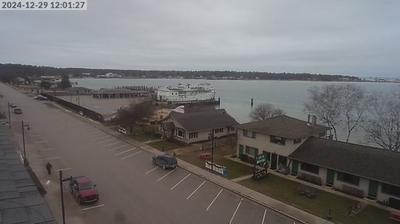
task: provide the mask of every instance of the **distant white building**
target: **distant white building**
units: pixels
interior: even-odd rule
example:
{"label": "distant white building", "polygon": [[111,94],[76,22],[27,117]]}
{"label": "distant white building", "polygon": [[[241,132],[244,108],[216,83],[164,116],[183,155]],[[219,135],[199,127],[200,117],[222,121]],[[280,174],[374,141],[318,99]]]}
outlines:
{"label": "distant white building", "polygon": [[157,101],[172,102],[183,102],[206,101],[210,101],[215,99],[215,89],[210,86],[210,84],[204,84],[195,85],[185,84],[180,84],[175,87],[167,86],[169,87],[162,87],[157,90]]}
{"label": "distant white building", "polygon": [[107,73],[103,75],[98,75],[97,78],[122,78],[122,75],[114,73]]}

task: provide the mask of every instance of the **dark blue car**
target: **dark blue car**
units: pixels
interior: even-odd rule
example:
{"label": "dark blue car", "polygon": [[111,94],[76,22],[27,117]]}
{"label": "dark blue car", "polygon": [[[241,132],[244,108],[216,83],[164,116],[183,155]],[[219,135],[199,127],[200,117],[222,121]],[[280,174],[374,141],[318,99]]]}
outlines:
{"label": "dark blue car", "polygon": [[163,155],[153,156],[152,159],[153,164],[162,168],[163,169],[175,169],[177,165],[177,161],[175,157],[170,155],[164,154]]}

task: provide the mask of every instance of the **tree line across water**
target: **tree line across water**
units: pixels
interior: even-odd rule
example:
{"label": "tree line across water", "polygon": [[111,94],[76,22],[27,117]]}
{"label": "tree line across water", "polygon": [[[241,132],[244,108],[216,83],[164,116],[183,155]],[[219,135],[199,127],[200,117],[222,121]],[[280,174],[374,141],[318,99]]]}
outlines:
{"label": "tree line across water", "polygon": [[174,78],[197,79],[236,79],[253,80],[257,79],[264,80],[280,80],[331,81],[363,81],[359,78],[354,76],[340,75],[313,74],[309,73],[283,73],[261,72],[222,71],[172,71],[150,70],[129,70],[107,69],[74,68],[60,68],[45,66],[40,66],[16,64],[0,64],[0,80],[7,83],[17,77],[22,77],[28,79],[31,77],[35,77],[51,75],[71,75],[75,77],[89,76],[94,77],[110,73],[115,73],[127,78]]}

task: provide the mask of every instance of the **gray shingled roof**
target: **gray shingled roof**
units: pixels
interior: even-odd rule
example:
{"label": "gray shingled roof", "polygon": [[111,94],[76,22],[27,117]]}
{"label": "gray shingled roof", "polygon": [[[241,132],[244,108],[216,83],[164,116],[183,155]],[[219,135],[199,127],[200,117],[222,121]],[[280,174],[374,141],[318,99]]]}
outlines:
{"label": "gray shingled roof", "polygon": [[289,158],[303,162],[312,164],[342,172],[379,181],[385,183],[400,186],[400,153],[388,151],[378,148],[367,146],[348,143],[325,139],[311,137],[289,156]]}
{"label": "gray shingled roof", "polygon": [[319,133],[324,132],[330,128],[318,124],[313,126],[308,123],[308,122],[294,118],[285,115],[281,115],[275,117],[260,121],[256,121],[242,124],[238,125],[237,128],[242,129],[250,130],[259,133],[292,139],[296,139],[301,138],[312,136],[318,136]]}
{"label": "gray shingled roof", "polygon": [[189,131],[204,130],[208,130],[214,128],[221,128],[225,127],[234,126],[239,123],[233,118],[223,109],[216,109],[218,110],[213,110],[197,112],[183,113],[172,111],[169,116],[174,120],[184,127],[185,130]]}
{"label": "gray shingled roof", "polygon": [[4,126],[0,126],[0,224],[56,224],[56,222],[46,203],[26,169],[21,162],[16,150],[15,146],[10,140],[10,136],[8,128]]}

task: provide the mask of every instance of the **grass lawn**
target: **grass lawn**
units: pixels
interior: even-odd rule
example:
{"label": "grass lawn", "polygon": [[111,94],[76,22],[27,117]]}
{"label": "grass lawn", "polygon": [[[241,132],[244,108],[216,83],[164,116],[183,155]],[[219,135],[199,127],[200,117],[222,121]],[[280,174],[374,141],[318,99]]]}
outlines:
{"label": "grass lawn", "polygon": [[160,139],[160,137],[153,134],[151,134],[145,133],[143,129],[139,127],[135,127],[137,128],[134,128],[132,135],[129,135],[134,139],[138,141],[143,142],[144,142],[152,140]]}
{"label": "grass lawn", "polygon": [[[225,155],[231,155],[233,150],[229,147],[222,147],[220,148],[215,150],[214,156],[214,160],[216,164],[226,166],[228,170],[228,174],[227,178],[229,179],[233,179],[242,176],[247,175],[252,173],[252,168],[248,166],[233,161],[228,159],[224,158]],[[200,154],[206,152],[210,153],[210,149],[205,151],[193,151],[180,153],[178,156],[179,158],[199,167],[205,169],[205,161],[201,159],[200,158]]]}
{"label": "grass lawn", "polygon": [[163,140],[163,141],[154,142],[147,144],[157,149],[167,151],[173,149],[175,149],[181,147],[179,144],[172,142]]}
{"label": "grass lawn", "polygon": [[309,212],[320,217],[324,218],[328,215],[328,211],[330,208],[334,223],[364,224],[369,223],[389,224],[396,223],[389,220],[389,212],[372,206],[368,206],[361,212],[355,216],[347,216],[350,207],[356,203],[356,201],[330,193],[316,190],[317,192],[317,197],[313,199],[309,199],[299,194],[299,191],[304,188],[304,186],[296,182],[282,178],[272,174],[270,174],[262,180],[257,181],[250,179],[239,182],[241,184],[252,189],[281,201]]}
{"label": "grass lawn", "polygon": [[229,179],[233,179],[239,177],[251,174],[252,172],[252,168],[248,166],[242,164],[225,158],[216,158],[216,160],[215,162],[220,165],[226,166],[228,170],[228,174],[227,178]]}

